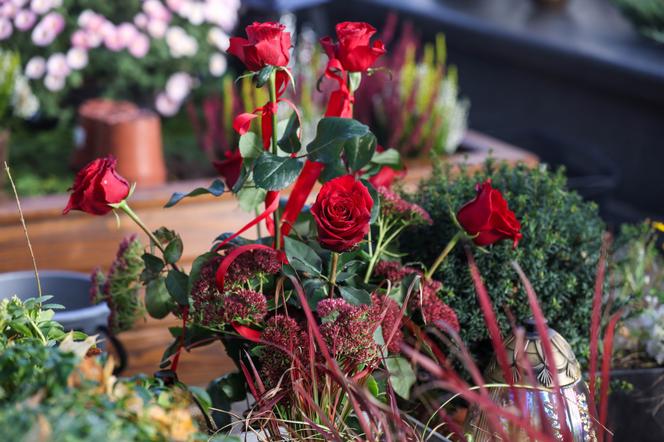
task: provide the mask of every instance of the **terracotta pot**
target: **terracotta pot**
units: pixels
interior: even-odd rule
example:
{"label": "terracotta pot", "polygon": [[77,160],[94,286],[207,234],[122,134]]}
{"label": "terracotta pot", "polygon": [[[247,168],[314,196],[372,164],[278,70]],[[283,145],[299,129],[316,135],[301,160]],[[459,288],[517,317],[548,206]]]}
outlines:
{"label": "terracotta pot", "polygon": [[121,109],[105,118],[101,123],[101,137],[100,146],[103,146],[104,154],[112,154],[118,159],[118,172],[129,181],[138,183],[142,186],[156,186],[165,183],[167,174],[163,154],[160,119],[155,113],[145,110],[129,110]]}

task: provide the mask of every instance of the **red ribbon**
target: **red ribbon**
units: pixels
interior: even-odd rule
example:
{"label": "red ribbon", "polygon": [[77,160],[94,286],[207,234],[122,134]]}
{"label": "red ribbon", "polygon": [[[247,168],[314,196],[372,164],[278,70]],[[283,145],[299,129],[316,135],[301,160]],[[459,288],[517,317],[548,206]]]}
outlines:
{"label": "red ribbon", "polygon": [[274,198],[274,200],[270,202],[269,206],[258,216],[252,220],[232,235],[220,243],[215,247],[215,251],[217,251],[246,231],[265,219],[266,219],[275,212],[278,206],[279,202],[279,198]]}
{"label": "red ribbon", "polygon": [[261,331],[253,329],[249,327],[242,325],[235,321],[232,321],[231,325],[239,335],[248,340],[259,344],[261,337]]}

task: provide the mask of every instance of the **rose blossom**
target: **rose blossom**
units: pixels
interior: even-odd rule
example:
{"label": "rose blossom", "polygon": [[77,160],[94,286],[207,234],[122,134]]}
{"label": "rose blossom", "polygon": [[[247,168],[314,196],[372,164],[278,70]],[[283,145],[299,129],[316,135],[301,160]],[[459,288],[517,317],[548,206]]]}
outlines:
{"label": "rose blossom", "polygon": [[36,13],[41,15],[44,14],[53,8],[53,2],[50,0],[32,0],[30,6],[32,11]]}
{"label": "rose blossom", "polygon": [[227,68],[227,60],[221,53],[215,53],[211,55],[209,62],[209,67],[210,73],[214,76],[218,77],[222,76],[225,72]]}
{"label": "rose blossom", "polygon": [[128,50],[131,55],[136,58],[143,58],[148,52],[150,48],[150,43],[149,39],[146,35],[139,33],[129,45]]}
{"label": "rose blossom", "polygon": [[325,248],[335,252],[343,252],[352,248],[365,238],[369,230],[369,222],[371,218],[371,212],[374,202],[365,186],[351,175],[345,175],[326,182],[322,187],[311,210],[317,225],[319,243]]}
{"label": "rose blossom", "polygon": [[128,182],[116,172],[116,160],[112,155],[94,160],[77,173],[72,187],[69,201],[63,212],[65,214],[72,210],[80,210],[95,215],[104,215],[112,210],[109,204],[119,203],[128,196],[130,189]]}
{"label": "rose blossom", "polygon": [[193,81],[190,75],[184,72],[178,72],[171,75],[167,81],[165,88],[167,96],[176,102],[182,102],[190,92]]}
{"label": "rose blossom", "polygon": [[0,40],[3,40],[8,38],[12,35],[13,31],[13,27],[11,23],[8,19],[2,18],[0,18]]}
{"label": "rose blossom", "polygon": [[56,92],[62,90],[65,85],[65,79],[66,78],[49,74],[44,78],[44,84],[47,89],[52,92]]}
{"label": "rose blossom", "polygon": [[232,151],[228,150],[225,153],[225,159],[221,160],[216,160],[212,163],[216,169],[223,178],[228,188],[233,188],[238,180],[241,173],[243,159],[238,148]]}
{"label": "rose blossom", "polygon": [[46,70],[46,62],[44,58],[40,56],[35,56],[28,61],[25,68],[25,74],[28,78],[33,80],[41,78],[44,74]]}
{"label": "rose blossom", "polygon": [[170,117],[174,115],[179,111],[180,103],[174,101],[165,93],[161,93],[156,96],[155,102],[155,107],[158,112],[162,115]]}
{"label": "rose blossom", "polygon": [[227,52],[241,59],[249,71],[258,71],[268,65],[277,66],[287,66],[289,62],[290,58],[291,37],[289,32],[285,31],[285,26],[279,23],[269,22],[262,23],[254,22],[253,24],[246,27],[247,39],[239,37],[234,37],[230,38],[230,45]]}
{"label": "rose blossom", "polygon": [[88,56],[87,51],[81,48],[74,47],[68,50],[66,57],[67,64],[71,69],[78,70],[83,69],[88,63]]}
{"label": "rose blossom", "polygon": [[16,15],[14,21],[15,27],[21,31],[26,31],[32,27],[35,23],[37,18],[36,14],[31,11],[27,10],[20,10]]}
{"label": "rose blossom", "polygon": [[476,186],[477,194],[475,198],[464,205],[457,213],[457,220],[470,236],[474,236],[474,243],[480,246],[487,246],[503,239],[511,239],[515,248],[522,237],[520,230],[521,226],[514,213],[510,210],[506,201],[500,191],[492,187],[491,180],[487,178],[485,182]]}
{"label": "rose blossom", "polygon": [[361,22],[343,22],[336,25],[336,31],[338,42],[334,43],[330,37],[326,37],[320,40],[321,44],[330,59],[338,59],[345,70],[353,72],[361,72],[366,70],[373,65],[377,58],[385,53],[384,44],[379,40],[374,41],[372,45],[370,39],[376,33],[376,29],[367,23]]}

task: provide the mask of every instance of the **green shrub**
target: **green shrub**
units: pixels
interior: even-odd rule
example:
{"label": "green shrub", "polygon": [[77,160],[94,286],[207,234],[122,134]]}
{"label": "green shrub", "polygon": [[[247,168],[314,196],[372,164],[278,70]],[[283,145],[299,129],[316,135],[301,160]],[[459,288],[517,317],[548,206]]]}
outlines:
{"label": "green shrub", "polygon": [[[454,173],[449,166],[436,167],[432,177],[420,183],[419,192],[411,197],[428,211],[434,221],[434,225],[413,230],[408,238],[409,259],[430,265],[457,230],[451,217],[463,204],[474,197],[476,184],[489,178],[503,194],[522,225],[523,238],[515,250],[511,241],[502,241],[490,247],[487,254],[474,248],[474,255],[494,305],[503,333],[508,336],[511,330],[505,310],[511,311],[519,322],[527,319],[531,314],[525,293],[509,261],[518,260],[533,285],[544,313],[550,325],[569,341],[581,362],[587,359],[589,327],[594,283],[604,227],[595,204],[586,202],[575,192],[567,191],[564,170],[552,172],[543,166],[532,169],[522,164],[512,167],[489,160],[480,170],[473,172],[464,167]],[[456,310],[461,326],[461,336],[482,365],[491,353],[486,326],[480,310],[462,246],[457,246],[434,276],[444,283],[443,299]]]}

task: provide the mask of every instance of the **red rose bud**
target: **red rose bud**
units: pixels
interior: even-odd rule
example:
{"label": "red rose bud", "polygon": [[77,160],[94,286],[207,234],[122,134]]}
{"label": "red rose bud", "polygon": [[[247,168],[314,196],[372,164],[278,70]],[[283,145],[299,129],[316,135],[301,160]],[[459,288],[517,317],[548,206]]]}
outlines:
{"label": "red rose bud", "polygon": [[374,203],[367,188],[351,175],[345,175],[331,180],[323,185],[311,210],[317,225],[319,243],[325,248],[335,252],[343,252],[349,250],[361,241],[368,233],[372,207]]}
{"label": "red rose bud", "polygon": [[234,37],[230,38],[230,44],[227,52],[239,58],[250,71],[258,71],[269,65],[284,67],[288,65],[289,61],[289,53],[291,45],[291,38],[290,33],[285,31],[285,26],[279,23],[271,22],[260,23],[254,22],[253,24],[246,27],[247,39],[239,37]]}
{"label": "red rose bud", "polygon": [[361,22],[343,22],[336,25],[336,31],[338,42],[334,43],[330,37],[321,38],[321,44],[330,59],[334,58],[338,59],[345,70],[352,72],[360,72],[365,71],[372,66],[377,59],[386,52],[383,43],[379,40],[374,41],[372,45],[370,39],[376,33],[376,29],[367,23]]}
{"label": "red rose bud", "polygon": [[224,160],[218,161],[214,161],[213,164],[217,171],[223,178],[228,188],[233,188],[240,176],[242,168],[242,163],[243,159],[239,150],[239,149],[232,151],[226,151]]}
{"label": "red rose bud", "polygon": [[473,241],[480,246],[487,246],[504,239],[512,239],[515,248],[522,237],[520,230],[521,226],[514,213],[510,210],[506,201],[499,190],[493,188],[489,178],[484,183],[476,185],[477,194],[475,198],[464,205],[457,213],[457,220],[469,235],[476,236]]}
{"label": "red rose bud", "polygon": [[119,203],[127,197],[130,191],[130,187],[127,181],[116,172],[116,160],[112,155],[94,160],[77,173],[71,191],[70,199],[62,214],[66,214],[71,210],[80,210],[95,215],[105,215],[113,209],[108,205]]}

